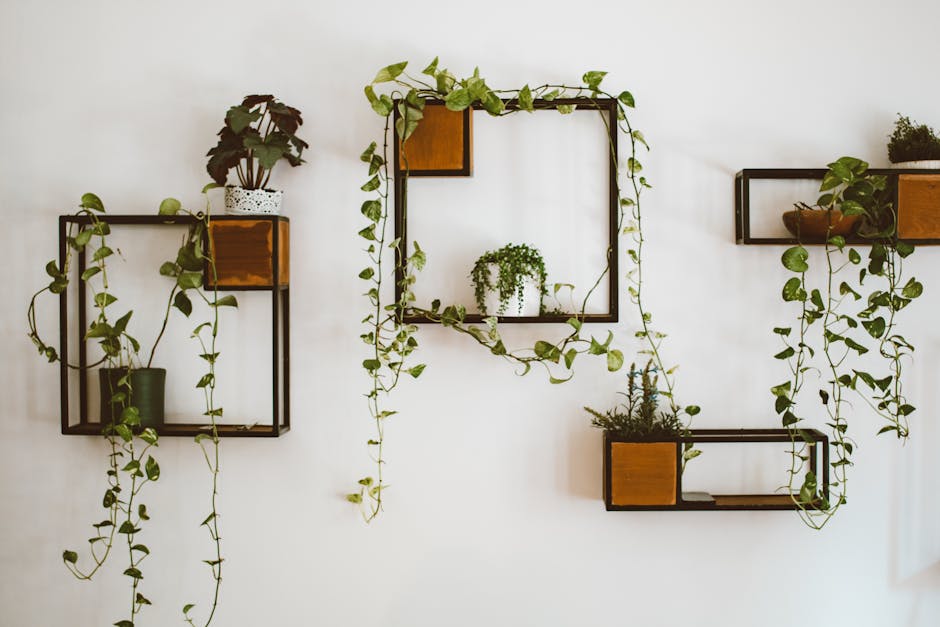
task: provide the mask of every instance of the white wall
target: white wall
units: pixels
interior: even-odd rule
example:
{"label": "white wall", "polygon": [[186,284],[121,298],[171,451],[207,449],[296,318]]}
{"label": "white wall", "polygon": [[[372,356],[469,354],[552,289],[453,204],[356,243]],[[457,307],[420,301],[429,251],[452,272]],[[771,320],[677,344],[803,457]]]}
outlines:
{"label": "white wall", "polygon": [[[204,158],[225,109],[249,92],[271,92],[304,111],[309,165],[276,176],[286,190],[292,227],[293,430],[280,440],[225,440],[221,504],[226,568],[218,625],[549,626],[624,624],[934,626],[940,623],[940,545],[938,529],[936,435],[940,250],[921,250],[913,263],[928,292],[907,317],[918,355],[910,370],[916,413],[913,440],[905,446],[874,436],[875,420],[860,408],[854,433],[858,446],[848,505],[822,534],[809,531],[790,513],[606,513],[600,498],[600,438],[579,408],[610,403],[622,378],[586,362],[571,383],[553,387],[535,374],[519,380],[507,367],[442,329],[422,329],[421,359],[431,365],[419,381],[402,387],[388,431],[388,504],[381,519],[368,528],[341,495],[370,470],[364,442],[370,436],[358,320],[365,314],[359,272],[361,151],[381,128],[362,96],[362,86],[384,64],[409,59],[421,67],[435,55],[460,75],[478,66],[494,86],[577,80],[586,69],[607,69],[606,85],[631,89],[639,101],[635,119],[655,148],[648,158],[649,299],[660,326],[670,332],[667,360],[680,363],[681,397],[704,407],[697,426],[776,426],[767,389],[783,377],[770,327],[781,323],[779,249],[733,245],[732,174],[743,167],[818,167],[845,153],[886,165],[884,141],[897,111],[940,126],[936,28],[940,5],[922,0],[838,3],[668,0],[659,2],[379,3],[117,1],[9,2],[0,5],[0,176],[4,351],[0,432],[0,625],[108,625],[122,617],[127,592],[116,565],[94,585],[73,581],[59,562],[62,548],[81,546],[99,512],[106,451],[98,439],[58,435],[58,369],[39,361],[25,336],[24,309],[55,249],[56,221],[85,190],[99,193],[113,212],[148,213],[168,194],[195,205],[205,180]],[[164,475],[147,498],[154,517],[143,539],[154,549],[143,591],[156,605],[145,610],[138,625],[179,625],[179,608],[188,601],[204,610],[210,581],[200,560],[210,552],[199,523],[206,510],[208,479],[194,443],[166,437],[159,448]],[[629,349],[635,317],[615,327]],[[522,342],[543,330],[517,329],[508,334]],[[47,329],[57,324],[53,304],[41,318]],[[264,327],[243,323],[238,338]]]}

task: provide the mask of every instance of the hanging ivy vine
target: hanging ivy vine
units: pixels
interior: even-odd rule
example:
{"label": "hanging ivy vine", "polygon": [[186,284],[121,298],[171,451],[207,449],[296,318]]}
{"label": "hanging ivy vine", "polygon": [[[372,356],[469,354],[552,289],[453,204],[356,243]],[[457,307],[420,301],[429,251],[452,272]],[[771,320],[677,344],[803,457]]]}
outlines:
{"label": "hanging ivy vine", "polygon": [[[376,195],[362,203],[361,212],[368,222],[357,234],[364,240],[369,263],[358,275],[366,283],[369,312],[362,322],[367,328],[360,337],[369,347],[369,356],[362,364],[371,381],[366,395],[376,434],[367,442],[376,472],[359,480],[357,490],[346,497],[360,506],[365,521],[372,521],[382,510],[384,489],[384,442],[386,421],[397,413],[385,403],[404,375],[418,378],[426,364],[411,364],[412,355],[418,347],[417,326],[404,321],[409,316],[421,316],[471,338],[480,346],[517,367],[517,373],[524,376],[534,365],[543,366],[552,384],[570,381],[577,356],[587,354],[605,358],[609,372],[619,370],[624,362],[623,352],[613,346],[614,335],[612,331],[602,340],[584,333],[583,324],[588,300],[611,269],[609,262],[584,296],[579,311],[566,320],[570,331],[560,339],[538,339],[530,348],[510,349],[501,337],[497,317],[486,317],[481,325],[467,324],[465,307],[433,301],[430,308],[416,306],[413,285],[428,259],[418,243],[413,241],[413,252],[405,257],[402,242],[391,237],[389,152],[392,131],[403,144],[419,126],[427,100],[442,101],[451,112],[478,106],[494,117],[551,108],[568,115],[578,107],[569,101],[576,98],[594,106],[610,137],[611,131],[622,133],[628,140],[627,157],[623,161],[611,143],[610,149],[616,172],[624,172],[626,186],[616,177],[618,215],[616,232],[631,235],[633,246],[626,251],[630,264],[628,295],[639,312],[640,326],[635,335],[647,344],[644,350],[661,376],[662,394],[669,402],[671,411],[686,418],[686,429],[699,408],[693,405],[680,407],[674,397],[674,367],[665,367],[660,351],[665,334],[655,329],[643,298],[643,245],[641,198],[643,191],[651,187],[642,172],[637,149],[648,147],[642,133],[632,127],[627,112],[636,104],[629,90],[613,95],[600,87],[607,72],[593,70],[582,75],[583,85],[546,84],[516,89],[491,89],[476,69],[471,77],[460,79],[439,65],[437,57],[416,77],[406,73],[407,61],[382,68],[364,91],[373,110],[385,120],[383,140],[371,143],[360,156],[368,168],[368,178],[360,190]],[[611,120],[596,104],[601,98],[616,102],[616,119]],[[400,268],[399,296],[389,301],[384,294]],[[699,453],[688,444],[683,457],[688,460]],[[377,86],[388,87],[385,92],[377,91]]]}
{"label": "hanging ivy vine", "polygon": [[[61,359],[57,350],[42,339],[36,320],[37,300],[46,292],[57,295],[68,289],[74,253],[91,255],[91,264],[79,277],[82,284],[78,289],[90,289],[97,314],[83,340],[97,340],[103,356],[85,368],[103,365],[123,371],[108,399],[101,399],[102,403],[111,403],[113,420],[103,426],[102,434],[108,445],[107,485],[101,503],[107,513],[106,518],[92,525],[95,534],[88,540],[89,567],[79,566],[79,552],[67,548],[62,555],[63,563],[78,580],[92,580],[108,560],[118,536],[123,536],[127,547],[127,560],[123,574],[130,579],[130,600],[127,617],[113,623],[118,627],[132,627],[143,607],[152,603],[140,590],[144,577],[143,563],[151,554],[149,547],[138,539],[152,513],[141,500],[144,487],[160,478],[160,467],[152,452],[160,440],[156,428],[142,426],[140,412],[133,402],[132,372],[142,363],[140,342],[127,331],[134,311],[129,311],[113,322],[108,309],[118,301],[109,282],[107,263],[117,252],[108,246],[107,237],[111,232],[109,223],[100,217],[106,213],[103,202],[96,194],[84,194],[77,215],[87,220],[86,227],[70,221],[66,239],[66,255],[61,267],[54,259],[45,266],[51,282],[32,296],[27,312],[28,333],[39,353],[51,363]],[[220,307],[238,307],[233,295],[219,297],[217,288],[207,294],[202,289],[206,268],[212,277],[216,277],[215,258],[203,245],[209,222],[209,205],[207,196],[205,212],[195,213],[183,209],[179,201],[170,197],[163,200],[159,208],[159,215],[188,215],[195,219],[185,235],[174,260],[164,262],[159,269],[160,274],[173,280],[161,327],[155,339],[146,366],[150,367],[174,307],[188,318],[194,307],[188,294],[195,294],[209,307],[210,317],[191,333],[200,345],[200,356],[209,366],[194,387],[203,391],[209,424],[205,432],[194,437],[205,457],[212,479],[209,515],[201,523],[208,531],[214,547],[213,556],[204,562],[210,566],[214,582],[213,600],[203,627],[210,625],[218,605],[222,563],[217,504],[220,454],[217,421],[223,411],[215,402],[215,364],[219,354],[216,348]],[[184,621],[195,627],[194,619],[189,616],[194,604],[183,607]],[[217,186],[213,184],[204,188],[203,193]],[[70,369],[79,369],[78,365],[66,364]]]}
{"label": "hanging ivy vine", "polygon": [[[774,356],[789,365],[790,378],[770,390],[775,397],[775,408],[791,438],[788,491],[806,525],[820,530],[847,500],[847,481],[855,445],[849,434],[847,393],[855,393],[886,422],[878,434],[892,432],[900,439],[909,435],[908,416],[915,410],[903,393],[903,365],[915,348],[897,331],[897,314],[923,293],[923,285],[912,277],[904,281],[903,260],[915,251],[913,246],[897,239],[897,216],[888,194],[886,177],[868,173],[868,163],[849,156],[832,163],[821,184],[817,211],[841,210],[844,215],[862,216],[857,235],[872,241],[867,265],[862,265],[862,255],[841,236],[826,237],[824,248],[824,285],[814,288],[808,279],[810,253],[801,243],[784,251],[781,262],[793,274],[782,287],[782,300],[799,305],[798,327],[774,327],[785,348]],[[810,443],[802,431],[808,420],[797,398],[806,381],[806,373],[817,369],[823,381],[817,392],[827,417],[833,458],[829,498],[821,492],[815,469],[811,467]],[[869,341],[876,341],[879,355],[887,366],[881,377],[859,367],[855,359],[870,351]],[[879,281],[863,295],[865,279]],[[858,267],[857,280],[846,274]],[[854,311],[848,308],[857,302],[862,307]]]}

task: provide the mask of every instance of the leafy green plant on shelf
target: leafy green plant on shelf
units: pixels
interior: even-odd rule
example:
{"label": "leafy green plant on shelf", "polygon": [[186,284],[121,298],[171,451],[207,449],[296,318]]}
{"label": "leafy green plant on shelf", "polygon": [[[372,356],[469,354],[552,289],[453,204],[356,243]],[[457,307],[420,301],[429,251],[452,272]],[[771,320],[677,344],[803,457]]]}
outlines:
{"label": "leafy green plant on shelf", "polygon": [[[40,353],[50,362],[61,361],[58,351],[42,339],[36,321],[37,299],[47,292],[58,296],[68,289],[74,254],[91,255],[92,263],[81,275],[79,289],[90,289],[97,314],[82,340],[97,340],[103,356],[85,368],[93,368],[100,365],[121,370],[121,375],[108,390],[111,396],[100,401],[111,406],[110,420],[101,426],[108,449],[107,485],[101,502],[107,517],[93,526],[95,535],[88,539],[88,567],[80,566],[78,551],[64,550],[62,557],[67,569],[79,580],[91,580],[106,563],[120,535],[129,550],[124,574],[131,580],[129,616],[114,623],[117,627],[133,627],[142,607],[152,603],[141,591],[143,564],[151,550],[138,539],[151,516],[141,498],[145,485],[158,481],[161,471],[153,452],[159,441],[158,430],[151,426],[142,426],[139,408],[135,405],[134,372],[142,364],[140,342],[127,331],[133,311],[128,311],[115,321],[108,310],[118,299],[112,291],[108,276],[108,262],[116,253],[106,242],[110,229],[100,197],[90,193],[83,195],[77,215],[82,221],[69,223],[66,253],[61,266],[53,259],[45,267],[52,281],[32,296],[27,313],[29,336]],[[151,364],[174,307],[188,317],[193,309],[189,294],[197,294],[210,308],[210,320],[198,326],[193,333],[201,348],[200,357],[208,363],[207,371],[195,386],[203,390],[210,424],[205,432],[196,436],[212,475],[211,513],[201,524],[207,527],[215,549],[214,559],[204,560],[212,569],[216,590],[205,626],[210,624],[218,603],[222,559],[216,503],[219,469],[219,442],[216,421],[223,409],[215,406],[215,365],[218,355],[215,346],[218,329],[218,307],[238,305],[233,296],[219,297],[215,290],[211,298],[202,291],[205,268],[214,275],[215,261],[202,245],[209,220],[208,212],[196,214],[183,210],[177,199],[167,198],[160,204],[160,215],[187,214],[195,218],[184,238],[175,260],[161,264],[160,274],[174,279],[161,328],[152,346],[147,366]],[[194,626],[188,614],[194,605],[188,603],[184,610],[184,620]],[[79,369],[78,365],[66,364],[68,368]]]}
{"label": "leafy green plant on shelf", "polygon": [[[856,234],[870,243],[867,263],[863,263],[862,255],[840,235],[826,238],[821,256],[823,265],[821,285],[814,288],[809,277],[811,254],[800,242],[782,254],[782,265],[793,274],[782,288],[782,301],[799,306],[797,325],[773,328],[785,347],[773,357],[787,362],[791,377],[772,389],[776,412],[790,433],[792,446],[788,490],[803,519],[809,526],[820,529],[846,501],[848,473],[855,447],[848,431],[851,406],[845,396],[853,392],[885,421],[879,433],[893,432],[899,439],[909,436],[908,417],[915,409],[904,396],[904,361],[911,358],[914,347],[898,330],[898,314],[923,292],[922,283],[904,274],[903,261],[915,251],[913,246],[896,238],[897,215],[887,193],[886,177],[870,174],[866,161],[844,156],[831,164],[820,185],[818,204],[824,210],[841,209],[843,214],[862,216]],[[817,370],[822,380],[815,397],[826,413],[833,453],[831,491],[828,499],[818,491],[819,480],[810,464],[810,445],[801,432],[811,413],[798,398],[811,370]],[[875,348],[885,370],[876,373],[861,369],[861,356]]]}
{"label": "leafy green plant on shelf", "polygon": [[925,124],[913,123],[910,118],[899,113],[892,133],[889,137],[887,148],[890,163],[898,163],[928,160],[940,160],[940,138],[933,129]]}
{"label": "leafy green plant on shelf", "polygon": [[[587,303],[602,280],[609,274],[612,250],[608,250],[607,265],[587,291],[579,308],[567,320],[567,332],[559,338],[538,339],[530,346],[514,350],[505,345],[496,316],[486,317],[482,324],[467,324],[463,305],[444,305],[435,298],[429,308],[416,305],[413,287],[417,276],[428,260],[418,242],[411,242],[414,251],[405,258],[402,243],[391,235],[389,152],[393,131],[403,144],[421,123],[427,101],[442,101],[451,112],[477,107],[494,117],[550,109],[564,115],[572,113],[582,104],[596,111],[609,136],[620,133],[626,138],[626,158],[621,158],[612,140],[609,151],[617,173],[623,172],[625,185],[615,176],[618,212],[616,232],[631,236],[633,244],[626,252],[630,265],[627,275],[629,295],[639,314],[639,329],[634,334],[646,343],[645,350],[661,375],[665,389],[660,394],[669,401],[670,411],[690,419],[697,407],[680,408],[673,394],[675,368],[666,368],[659,350],[665,335],[652,327],[652,317],[643,299],[643,242],[641,195],[650,185],[642,173],[637,151],[647,143],[641,132],[632,127],[627,111],[635,106],[633,94],[624,90],[615,95],[600,88],[606,72],[593,70],[582,75],[583,85],[546,84],[516,89],[492,89],[477,71],[462,80],[441,66],[436,58],[416,77],[406,73],[407,61],[382,68],[364,91],[372,109],[385,121],[383,139],[368,146],[360,158],[368,166],[368,178],[360,189],[375,196],[362,203],[361,212],[368,222],[358,233],[363,240],[369,263],[358,275],[368,286],[369,312],[362,321],[367,330],[359,336],[369,347],[369,357],[362,362],[371,382],[366,396],[376,432],[368,443],[375,465],[375,473],[360,480],[358,489],[346,497],[360,506],[366,522],[374,519],[382,509],[384,488],[384,441],[386,420],[398,412],[387,408],[386,401],[404,375],[419,377],[426,364],[410,364],[418,345],[417,326],[406,322],[407,316],[418,316],[467,336],[486,350],[518,367],[517,373],[524,376],[535,364],[544,368],[551,383],[563,383],[573,376],[573,365],[578,355],[594,355],[605,359],[609,371],[617,371],[624,365],[623,351],[612,346],[614,335],[610,330],[604,340],[585,334],[583,327]],[[384,294],[397,272],[400,297],[390,302]],[[614,103],[616,115],[608,117],[598,103],[602,98]],[[686,456],[695,456],[690,447]]]}
{"label": "leafy green plant on shelf", "polygon": [[[678,437],[686,430],[678,415],[670,409],[664,411],[659,409],[658,375],[651,359],[642,370],[638,370],[635,365],[631,363],[627,376],[627,392],[621,392],[626,401],[615,408],[602,413],[589,407],[583,407],[592,417],[592,426],[624,438],[639,441]],[[692,415],[697,414],[697,408],[691,408]]]}
{"label": "leafy green plant on shelf", "polygon": [[[511,243],[495,251],[488,251],[479,257],[473,267],[470,275],[474,288],[475,299],[481,313],[502,315],[506,312],[509,301],[515,295],[520,313],[525,303],[524,297],[526,281],[530,280],[538,286],[540,297],[539,312],[543,313],[545,309],[542,299],[547,294],[546,285],[547,276],[544,261],[538,250],[525,244],[516,245]],[[487,291],[495,291],[498,297],[498,311],[487,313],[485,301]],[[490,267],[496,267],[495,280]]]}
{"label": "leafy green plant on shelf", "polygon": [[270,95],[249,95],[244,98],[241,104],[230,108],[226,113],[224,125],[218,133],[219,139],[217,145],[208,151],[207,171],[218,186],[225,186],[231,169],[235,171],[240,186],[246,189],[264,189],[268,184],[274,167],[281,159],[285,160],[293,167],[301,166],[303,150],[308,147],[308,143],[296,136],[297,130],[303,123],[300,111],[279,101]]}

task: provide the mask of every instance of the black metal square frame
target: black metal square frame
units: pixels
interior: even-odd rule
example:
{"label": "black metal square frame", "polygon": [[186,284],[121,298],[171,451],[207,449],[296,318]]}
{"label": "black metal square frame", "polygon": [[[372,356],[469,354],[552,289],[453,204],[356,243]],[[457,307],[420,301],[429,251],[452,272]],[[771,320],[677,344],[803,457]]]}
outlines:
{"label": "black metal square frame", "polygon": [[[617,179],[618,134],[616,101],[609,98],[586,98],[561,98],[553,100],[535,99],[533,103],[534,110],[552,110],[561,105],[575,105],[577,109],[606,112],[609,121],[606,126],[610,149],[608,194],[609,198],[609,213],[608,284],[609,288],[608,309],[606,313],[586,314],[582,317],[583,322],[607,323],[619,321],[618,303],[619,299],[618,285],[619,265],[618,243],[619,239],[618,224],[620,212]],[[407,185],[410,174],[401,170],[397,156],[398,146],[397,132],[392,131],[395,137],[393,166],[394,198],[395,207],[394,236],[399,242],[401,259],[408,258],[407,227]],[[505,323],[565,323],[573,314],[545,314],[537,316],[501,316],[498,321]],[[396,266],[395,281],[395,301],[399,303],[402,295],[401,284],[404,277],[403,268]],[[407,314],[403,317],[405,323],[428,323],[432,321],[423,316]],[[486,317],[480,314],[467,314],[464,320],[470,323],[480,322]],[[518,101],[502,99],[507,110],[519,110]],[[431,171],[425,171],[422,176],[434,175]],[[483,106],[476,104],[473,108],[480,111]],[[465,149],[469,150],[469,141],[465,141]],[[465,129],[470,125],[467,120]]]}
{"label": "black metal square frame", "polygon": [[[272,419],[270,424],[217,424],[218,436],[237,437],[276,437],[290,429],[289,358],[289,289],[287,285],[276,286],[276,280],[271,287],[229,288],[219,287],[219,291],[271,290],[272,327],[271,331],[272,355]],[[87,326],[87,297],[85,283],[77,281],[78,321],[77,331],[79,392],[78,406],[79,420],[74,425],[71,421],[69,397],[68,334],[69,306],[68,289],[59,294],[61,431],[65,435],[101,435],[104,424],[90,421],[88,413],[88,366],[87,346],[84,337]],[[197,219],[191,216],[111,215],[96,216],[98,220],[113,226],[121,225],[187,227],[196,223]],[[287,217],[262,215],[240,216],[211,216],[212,221],[262,220],[272,222],[272,276],[277,276],[281,251],[278,222],[287,221]],[[92,223],[87,215],[61,215],[59,219],[59,266],[64,268],[67,251],[68,224],[84,226]],[[159,434],[165,436],[193,436],[210,430],[210,424],[180,423],[168,423],[155,428]],[[87,261],[85,249],[76,253],[78,277],[85,271]],[[203,246],[208,250],[207,238]]]}

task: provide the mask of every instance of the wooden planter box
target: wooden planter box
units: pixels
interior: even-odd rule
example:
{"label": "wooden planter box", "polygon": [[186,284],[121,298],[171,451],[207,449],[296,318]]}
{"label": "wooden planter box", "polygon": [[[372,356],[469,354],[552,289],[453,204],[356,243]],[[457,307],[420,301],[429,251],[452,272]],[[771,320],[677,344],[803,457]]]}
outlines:
{"label": "wooden planter box", "polygon": [[625,506],[664,506],[675,505],[677,501],[677,486],[679,441],[675,440],[634,442],[605,431],[604,436],[604,498],[607,509]]}
{"label": "wooden planter box", "polygon": [[[413,134],[404,142],[399,145],[397,133],[395,137],[395,145],[399,155],[398,170],[404,172],[407,168],[408,176],[470,176],[472,172],[472,109],[468,108],[463,111],[450,111],[442,104],[427,103],[424,109],[423,116]],[[398,119],[397,108],[394,119]]]}
{"label": "wooden planter box", "polygon": [[[248,217],[220,216],[211,220],[209,228],[209,246],[215,257],[219,289],[262,289],[274,286],[273,268],[276,264],[278,269],[277,286],[284,287],[289,286],[289,221],[283,216]],[[206,271],[206,289],[214,288],[211,272]],[[273,236],[277,227],[277,239]]]}
{"label": "wooden planter box", "polygon": [[903,240],[932,239],[940,239],[940,174],[899,174],[898,179],[898,237]]}

